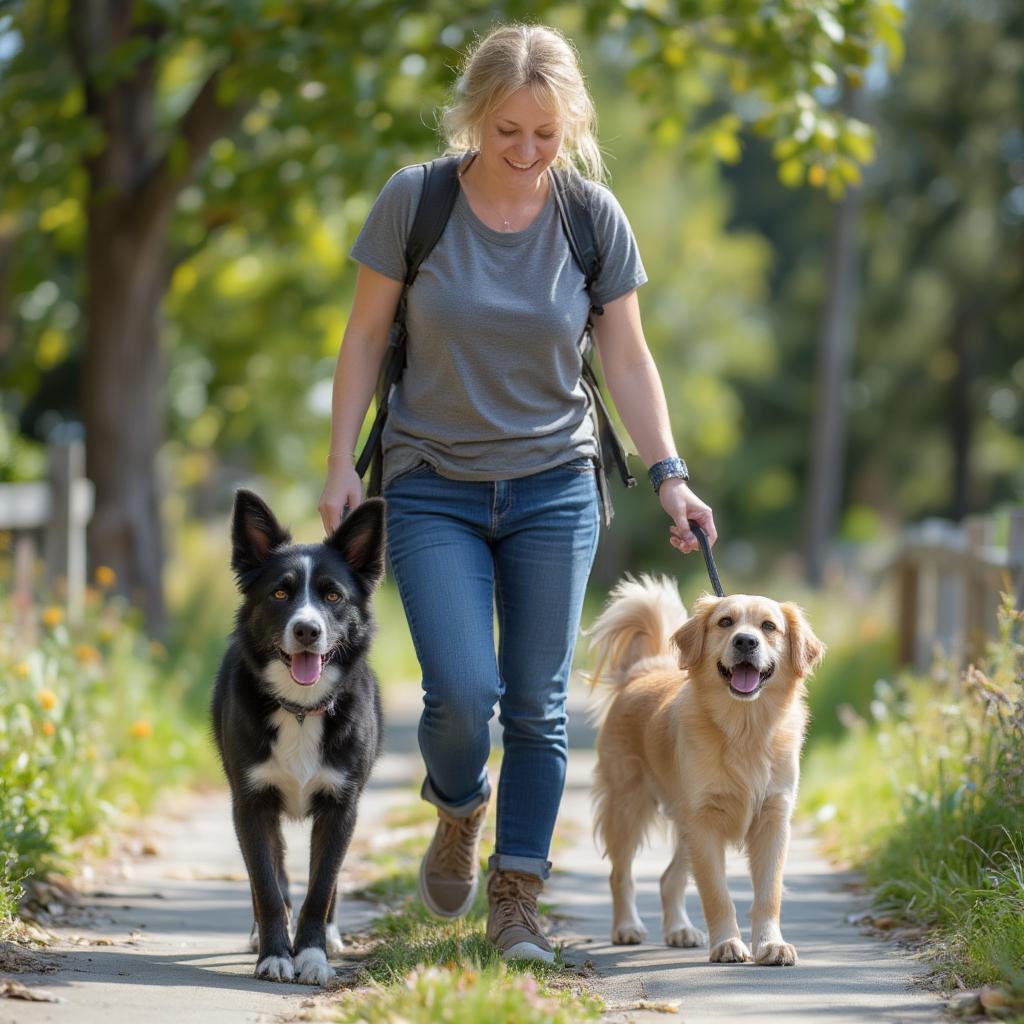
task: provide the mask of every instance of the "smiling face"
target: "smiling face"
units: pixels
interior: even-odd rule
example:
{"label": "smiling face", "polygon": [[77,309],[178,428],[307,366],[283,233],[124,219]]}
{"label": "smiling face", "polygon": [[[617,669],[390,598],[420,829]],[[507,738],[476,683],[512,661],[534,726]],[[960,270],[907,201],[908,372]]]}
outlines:
{"label": "smiling face", "polygon": [[548,107],[539,102],[532,89],[524,87],[516,91],[484,118],[481,128],[479,160],[489,177],[507,187],[522,188],[536,187],[540,178],[557,157],[562,142],[563,128],[560,118]]}
{"label": "smiling face", "polygon": [[774,686],[787,689],[810,672],[821,657],[824,649],[797,607],[789,603],[781,605],[761,596],[733,595],[725,598],[702,598],[696,604],[692,615],[673,637],[680,654],[680,664],[705,686],[715,686],[737,700],[750,701],[757,699],[766,687]]}

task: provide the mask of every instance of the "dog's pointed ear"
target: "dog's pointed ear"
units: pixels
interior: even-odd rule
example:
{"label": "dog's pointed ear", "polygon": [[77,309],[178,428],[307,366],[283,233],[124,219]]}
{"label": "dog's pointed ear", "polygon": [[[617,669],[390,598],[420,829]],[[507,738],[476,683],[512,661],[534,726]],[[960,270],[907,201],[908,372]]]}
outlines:
{"label": "dog's pointed ear", "polygon": [[789,656],[794,672],[801,677],[806,677],[813,671],[823,658],[826,649],[825,645],[814,633],[801,608],[792,602],[779,605],[787,621]]}
{"label": "dog's pointed ear", "polygon": [[232,528],[232,568],[240,581],[248,573],[260,567],[274,549],[291,542],[291,535],[281,527],[268,505],[254,492],[240,488],[235,494]]}
{"label": "dog's pointed ear", "polygon": [[702,656],[708,618],[720,599],[704,594],[695,603],[688,620],[669,638],[678,651],[680,668],[691,669],[698,664]]}
{"label": "dog's pointed ear", "polygon": [[343,521],[325,543],[339,551],[352,571],[362,578],[371,590],[377,585],[384,573],[385,521],[385,502],[379,498],[371,498],[360,503]]}

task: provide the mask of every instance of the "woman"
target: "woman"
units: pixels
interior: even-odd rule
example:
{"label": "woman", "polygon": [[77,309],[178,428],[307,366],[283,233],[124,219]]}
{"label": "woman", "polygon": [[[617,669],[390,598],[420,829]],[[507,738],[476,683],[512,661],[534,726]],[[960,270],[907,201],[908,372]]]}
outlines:
{"label": "woman", "polygon": [[[420,869],[419,892],[429,909],[442,917],[458,917],[471,907],[477,887],[478,841],[490,793],[486,769],[491,711],[499,703],[504,752],[498,787],[496,845],[488,865],[488,935],[507,957],[554,959],[536,916],[537,897],[550,870],[547,854],[564,783],[567,752],[564,705],[573,649],[599,526],[593,431],[580,381],[579,340],[592,302],[605,308],[595,323],[595,341],[609,389],[670,520],[670,542],[683,553],[698,546],[687,521],[696,519],[715,540],[712,512],[688,487],[685,464],[676,457],[662,385],[643,337],[635,288],[647,281],[627,219],[609,191],[594,182],[604,173],[594,133],[594,111],[573,48],[559,33],[547,27],[510,25],[494,29],[469,55],[444,127],[450,152],[461,153],[460,192],[447,226],[407,294],[408,366],[393,397],[385,431],[383,492],[388,504],[389,555],[423,673],[424,706],[418,735],[427,770],[422,796],[438,808],[438,827]],[[419,166],[399,170],[382,190],[352,250],[360,272],[335,376],[328,476],[319,507],[328,532],[363,495],[352,461],[355,443],[372,394],[405,274],[404,250],[422,184]],[[554,164],[579,168],[595,225],[603,266],[588,296],[559,219],[547,170]],[[493,630],[496,607],[500,633],[496,657]]]}

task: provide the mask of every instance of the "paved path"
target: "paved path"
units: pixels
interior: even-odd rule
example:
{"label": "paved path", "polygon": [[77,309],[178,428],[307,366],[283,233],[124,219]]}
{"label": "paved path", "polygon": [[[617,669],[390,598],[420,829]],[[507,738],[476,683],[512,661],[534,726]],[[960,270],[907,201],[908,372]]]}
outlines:
{"label": "paved path", "polygon": [[[134,1021],[161,1024],[280,1020],[294,1017],[315,989],[253,980],[254,957],[244,943],[250,923],[249,891],[231,824],[226,792],[189,799],[180,817],[156,820],[148,833],[157,854],[131,857],[119,877],[101,880],[90,904],[97,909],[95,921],[57,929],[62,941],[55,951],[61,969],[56,974],[18,975],[20,981],[63,997],[59,1004],[0,1001],[0,1024],[32,1024],[43,1021],[106,1024]],[[940,1020],[940,1005],[934,997],[909,985],[920,968],[893,947],[861,935],[844,921],[860,907],[845,886],[849,879],[832,871],[814,852],[812,840],[799,837],[791,854],[783,921],[786,938],[797,946],[802,962],[794,969],[708,964],[700,950],[674,950],[657,944],[619,948],[609,945],[607,869],[592,848],[589,820],[590,734],[582,714],[573,716],[571,765],[549,897],[566,916],[558,931],[570,962],[592,961],[597,973],[596,988],[613,1005],[634,1006],[640,999],[679,1002],[677,1014],[630,1010],[608,1015],[611,1021],[762,1021],[911,1022]],[[420,776],[413,714],[399,709],[390,713],[386,756],[378,767],[363,804],[351,864],[375,841],[387,842],[377,823],[390,807],[410,803]],[[640,907],[652,939],[660,936],[657,881],[668,854],[658,842],[638,860]],[[286,831],[296,903],[304,893],[306,830],[295,826]],[[345,898],[340,923],[342,933],[360,931],[373,916],[373,906]],[[751,894],[741,861],[732,864],[731,888],[743,916]],[[689,910],[696,923],[702,924],[697,898],[691,894]],[[342,876],[350,888],[352,870]]]}

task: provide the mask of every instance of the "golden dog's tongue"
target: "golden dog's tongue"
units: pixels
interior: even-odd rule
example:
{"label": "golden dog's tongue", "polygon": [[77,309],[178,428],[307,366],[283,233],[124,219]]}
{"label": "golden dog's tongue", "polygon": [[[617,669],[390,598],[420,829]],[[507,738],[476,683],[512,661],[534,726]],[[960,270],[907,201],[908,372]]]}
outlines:
{"label": "golden dog's tongue", "polygon": [[741,664],[733,667],[730,683],[733,689],[743,693],[749,693],[756,689],[760,678],[759,671],[750,664]]}
{"label": "golden dog's tongue", "polygon": [[290,670],[293,680],[302,685],[314,685],[320,677],[322,666],[322,656],[313,652],[301,652],[292,655]]}

